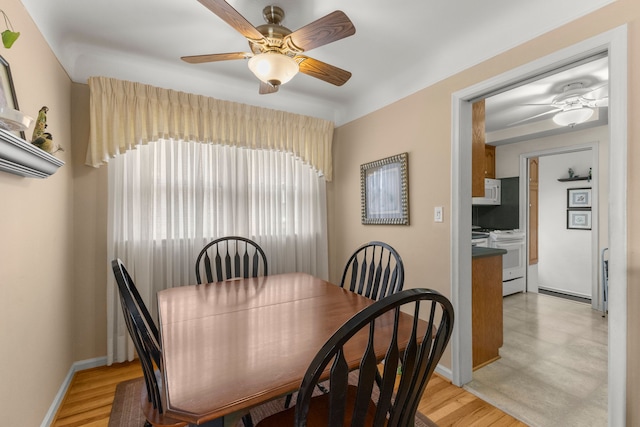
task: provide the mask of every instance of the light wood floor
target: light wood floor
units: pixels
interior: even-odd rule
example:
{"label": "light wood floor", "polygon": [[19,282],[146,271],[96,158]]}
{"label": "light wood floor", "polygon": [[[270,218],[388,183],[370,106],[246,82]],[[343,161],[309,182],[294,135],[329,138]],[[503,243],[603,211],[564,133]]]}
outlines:
{"label": "light wood floor", "polygon": [[[80,426],[107,427],[116,385],[120,382],[143,376],[138,362],[131,362],[90,369],[76,373],[68,391],[51,427],[67,427]],[[453,385],[442,377],[435,375],[430,381],[418,409],[440,426],[477,426],[520,427],[525,425],[468,392]]]}

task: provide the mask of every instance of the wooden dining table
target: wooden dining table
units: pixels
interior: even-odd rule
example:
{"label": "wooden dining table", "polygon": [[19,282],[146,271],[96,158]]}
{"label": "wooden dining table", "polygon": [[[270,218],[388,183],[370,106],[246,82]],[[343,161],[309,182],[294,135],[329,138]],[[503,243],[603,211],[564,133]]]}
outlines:
{"label": "wooden dining table", "polygon": [[[198,425],[217,419],[216,425],[224,425],[223,417],[248,411],[252,407],[297,390],[311,361],[330,336],[346,321],[374,301],[328,282],[304,273],[292,273],[165,289],[157,293],[160,330],[163,352],[164,397],[166,401],[166,416]],[[393,329],[393,319],[390,315],[387,320],[376,320],[375,354],[382,360]],[[366,346],[368,331],[361,331],[361,338],[355,339],[345,351],[350,368],[356,369]]]}

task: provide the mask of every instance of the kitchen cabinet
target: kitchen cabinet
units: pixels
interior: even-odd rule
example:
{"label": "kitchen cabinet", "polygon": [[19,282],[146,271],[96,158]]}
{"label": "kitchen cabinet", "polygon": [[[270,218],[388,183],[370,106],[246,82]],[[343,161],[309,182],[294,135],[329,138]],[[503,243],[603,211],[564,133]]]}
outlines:
{"label": "kitchen cabinet", "polygon": [[495,155],[496,147],[491,145],[485,145],[484,167],[485,171],[485,178],[495,179],[496,175],[495,160]]}
{"label": "kitchen cabinet", "polygon": [[472,197],[486,197],[485,190],[485,178],[495,179],[496,175],[495,160],[495,146],[486,145],[485,124],[485,107],[484,100],[472,103]]}
{"label": "kitchen cabinet", "polygon": [[503,308],[502,275],[502,253],[486,256],[473,256],[472,261],[472,362],[474,371],[500,358],[499,349],[503,344]]}
{"label": "kitchen cabinet", "polygon": [[472,104],[472,197],[484,197],[485,183],[484,185],[485,171],[484,163],[485,155],[485,101],[481,100]]}
{"label": "kitchen cabinet", "polygon": [[538,196],[539,192],[538,185],[538,170],[539,160],[537,157],[529,159],[529,231],[528,235],[529,253],[529,265],[534,265],[538,263]]}

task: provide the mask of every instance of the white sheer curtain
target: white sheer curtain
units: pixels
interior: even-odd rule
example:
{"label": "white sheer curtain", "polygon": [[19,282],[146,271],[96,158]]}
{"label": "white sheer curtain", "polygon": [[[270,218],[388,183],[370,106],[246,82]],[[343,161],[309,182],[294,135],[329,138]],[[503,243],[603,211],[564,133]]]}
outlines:
{"label": "white sheer curtain", "polygon": [[[285,272],[302,271],[324,278],[328,277],[325,180],[316,170],[291,153],[171,140],[161,140],[138,147],[112,159],[109,163],[109,177],[108,254],[122,259],[152,313],[157,316],[156,291],[173,286],[196,283],[194,268],[197,255],[206,242],[224,235],[240,235],[256,241],[264,250],[268,259],[270,274]],[[122,315],[114,279],[110,273],[108,287],[108,363],[132,360],[134,353]]]}

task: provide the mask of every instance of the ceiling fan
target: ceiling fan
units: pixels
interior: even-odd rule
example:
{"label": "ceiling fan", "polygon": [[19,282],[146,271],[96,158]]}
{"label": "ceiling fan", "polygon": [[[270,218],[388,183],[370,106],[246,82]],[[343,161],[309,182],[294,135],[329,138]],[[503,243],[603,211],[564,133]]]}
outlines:
{"label": "ceiling fan", "polygon": [[593,114],[595,108],[608,106],[608,96],[600,97],[593,96],[596,92],[604,88],[608,84],[604,84],[594,88],[589,88],[582,82],[576,82],[567,84],[562,87],[562,93],[554,97],[550,103],[538,104],[526,104],[524,105],[547,106],[552,108],[551,110],[511,123],[510,126],[548,115],[554,114],[553,121],[559,125],[572,127],[580,123],[587,121]]}
{"label": "ceiling fan", "polygon": [[263,16],[268,23],[255,27],[250,23],[225,0],[197,0],[248,39],[251,52],[241,52],[184,56],[180,59],[192,64],[241,59],[249,59],[248,66],[260,81],[259,94],[267,94],[277,92],[280,85],[284,84],[300,72],[338,86],[347,82],[351,76],[350,72],[301,54],[302,53],[355,34],[355,27],[343,11],[335,11],[293,32],[280,24],[284,17],[284,10],[277,6],[268,6],[263,9]]}

